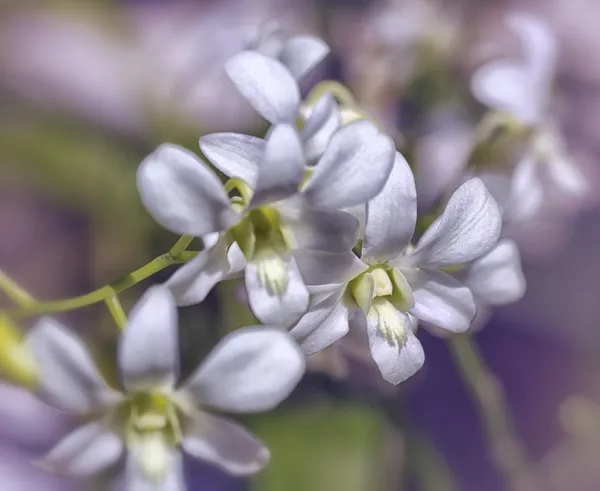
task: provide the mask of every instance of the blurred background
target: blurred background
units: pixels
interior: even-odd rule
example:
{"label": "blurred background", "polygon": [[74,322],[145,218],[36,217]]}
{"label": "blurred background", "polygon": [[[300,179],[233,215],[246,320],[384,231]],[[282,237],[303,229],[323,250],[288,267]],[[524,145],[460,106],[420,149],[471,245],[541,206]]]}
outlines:
{"label": "blurred background", "polygon": [[[276,21],[291,32],[317,34],[333,48],[329,58],[304,81],[307,88],[321,79],[334,78],[350,86],[358,102],[386,127],[412,165],[428,157],[450,167],[466,155],[464,140],[484,112],[469,93],[469,78],[483,61],[501,55],[519,56],[519,42],[503,21],[508,13],[528,12],[546,21],[556,34],[560,50],[552,102],[570,153],[591,186],[586,198],[554,207],[513,234],[521,247],[528,290],[521,302],[495,310],[474,338],[489,369],[480,380],[465,381],[456,358],[445,341],[420,332],[428,359],[422,372],[397,388],[389,387],[361,356],[316,357],[307,376],[290,400],[272,413],[244,419],[270,446],[273,456],[270,466],[253,480],[234,479],[193,461],[185,467],[191,490],[230,491],[441,491],[600,490],[600,211],[597,204],[600,193],[600,2],[596,0],[305,0],[17,0],[0,0],[0,268],[37,298],[56,299],[84,293],[124,275],[168,249],[177,239],[154,223],[141,204],[134,184],[138,163],[162,141],[178,143],[198,152],[198,137],[213,131],[236,131],[262,135],[266,126],[224,76],[223,61],[244,47],[265,21]],[[8,491],[103,489],[104,483],[82,483],[43,474],[30,465],[76,423],[8,384],[0,386],[0,489]],[[238,284],[226,282],[213,292],[205,304],[182,310],[182,347],[190,368],[227,331],[248,321]],[[116,330],[101,305],[67,314],[63,320],[80,331],[109,372],[114,353]],[[523,482],[508,479],[501,469],[507,459],[523,470]],[[504,432],[518,435],[519,447],[502,447]],[[124,305],[132,305],[140,290],[124,294]],[[151,280],[162,281],[172,272],[168,269]],[[513,421],[505,422],[503,408]]]}

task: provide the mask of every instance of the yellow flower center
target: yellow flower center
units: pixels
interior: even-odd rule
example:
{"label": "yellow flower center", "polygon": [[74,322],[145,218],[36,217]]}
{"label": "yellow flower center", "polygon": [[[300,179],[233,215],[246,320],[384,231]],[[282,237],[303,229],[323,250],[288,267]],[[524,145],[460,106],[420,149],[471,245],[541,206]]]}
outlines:
{"label": "yellow flower center", "polygon": [[182,440],[182,435],[177,406],[174,400],[167,394],[148,391],[144,391],[132,395],[123,407],[127,421],[127,431],[126,438],[128,446],[136,457],[136,461],[145,476],[151,481],[159,481],[165,476],[171,465],[173,450]]}

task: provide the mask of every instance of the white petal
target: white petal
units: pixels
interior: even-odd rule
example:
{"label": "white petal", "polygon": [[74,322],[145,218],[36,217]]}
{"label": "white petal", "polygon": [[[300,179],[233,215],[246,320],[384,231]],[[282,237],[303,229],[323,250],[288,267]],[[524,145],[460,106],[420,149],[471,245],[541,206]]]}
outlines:
{"label": "white petal", "polygon": [[423,366],[425,357],[423,349],[419,341],[413,333],[409,318],[406,314],[396,311],[400,322],[405,325],[406,333],[406,341],[401,345],[390,343],[381,333],[378,328],[379,319],[377,314],[373,309],[367,319],[367,332],[371,354],[380,371],[383,378],[390,383],[396,385],[404,381],[412,376]]}
{"label": "white petal", "polygon": [[436,203],[443,198],[445,194],[451,192],[461,183],[469,157],[475,142],[475,129],[472,124],[466,123],[455,115],[448,122],[443,116],[441,121],[435,120],[436,126],[418,140],[414,153],[415,171],[415,182],[417,190],[418,206],[419,211],[427,212],[431,211]]}
{"label": "white petal", "polygon": [[356,217],[346,212],[335,210],[296,208],[282,206],[278,208],[284,225],[292,234],[295,248],[301,248],[321,250],[331,252],[343,252],[353,248],[358,238],[359,222]]}
{"label": "white petal", "polygon": [[590,190],[591,186],[584,174],[571,157],[567,154],[564,142],[557,131],[547,136],[553,144],[553,148],[550,154],[547,158],[544,168],[550,180],[557,190],[566,196],[575,198],[585,196]]}
{"label": "white petal", "polygon": [[268,448],[253,435],[241,426],[224,418],[214,416],[206,413],[202,413],[192,427],[186,430],[182,444],[184,451],[194,457],[208,462],[235,476],[245,476],[254,474],[262,469],[268,463],[270,456]]}
{"label": "white petal", "polygon": [[378,130],[373,123],[363,120],[345,126],[335,133],[316,167],[312,176],[303,192],[311,206],[339,209],[364,203],[378,194],[382,189],[391,171],[395,154],[394,143],[388,136]]}
{"label": "white petal", "polygon": [[159,480],[153,480],[145,476],[133,452],[128,455],[125,472],[125,481],[119,491],[186,491],[186,486],[183,471],[183,466],[182,457],[179,451],[173,450],[170,456],[171,461],[165,475]]}
{"label": "white petal", "polygon": [[79,477],[92,475],[116,463],[122,454],[124,446],[122,439],[106,427],[107,421],[90,423],[80,427],[68,435],[53,448],[39,463],[43,468],[52,472],[71,475]]}
{"label": "white petal", "polygon": [[523,44],[527,66],[535,92],[534,94],[539,101],[539,109],[543,110],[548,98],[551,85],[554,77],[557,60],[557,38],[548,25],[536,17],[521,13],[514,13],[508,17],[507,22],[510,28],[518,34]]}
{"label": "white petal", "polygon": [[348,308],[342,301],[343,290],[331,295],[314,307],[306,314],[302,318],[294,328],[289,333],[295,338],[304,352],[309,356],[326,348],[346,335],[349,330],[349,319],[350,313]]}
{"label": "white petal", "polygon": [[537,120],[542,102],[540,95],[535,90],[531,79],[526,71],[526,66],[510,60],[503,59],[490,62],[484,65],[476,71],[471,81],[471,89],[476,99],[482,103],[494,109],[510,112],[520,118],[527,123],[533,123]]}
{"label": "white petal", "polygon": [[308,286],[314,286],[347,283],[368,269],[369,266],[366,264],[351,251],[336,253],[312,250],[301,249],[293,252],[293,254],[304,282]]}
{"label": "white petal", "polygon": [[424,233],[413,253],[414,260],[423,266],[440,266],[464,263],[475,259],[486,253],[493,248],[499,238],[502,220],[500,211],[495,201],[481,180],[477,178],[472,178],[461,186],[451,197],[443,213]]}
{"label": "white petal", "polygon": [[227,258],[229,265],[229,269],[228,274],[226,279],[231,279],[237,277],[237,274],[241,272],[246,267],[247,263],[246,259],[237,242],[234,242],[229,248],[227,252]]}
{"label": "white petal", "polygon": [[470,265],[465,278],[465,283],[472,291],[476,297],[491,305],[502,305],[517,301],[524,295],[526,287],[525,279],[521,267],[519,251],[515,242],[511,240],[501,240],[493,250]]}
{"label": "white petal", "polygon": [[[280,325],[286,327],[294,323],[306,312],[309,302],[309,294],[294,259],[277,258],[253,261],[247,264],[245,272],[245,284],[250,306],[255,316],[264,324]],[[263,268],[267,275],[272,276],[274,281],[279,282],[280,273],[287,274],[287,285],[282,293],[269,291],[269,285],[261,281],[261,272]]]}
{"label": "white petal", "polygon": [[305,75],[313,68],[322,61],[329,52],[329,48],[321,39],[310,36],[295,36],[286,41],[283,45],[283,49],[279,54],[279,58],[297,80],[301,79]]}
{"label": "white petal", "polygon": [[227,275],[230,269],[230,265],[227,256],[227,245],[225,241],[219,241],[213,246],[207,249],[202,250],[197,256],[179,268],[169,279],[165,284],[170,290],[178,306],[186,306],[196,304],[202,302],[215,285]]}
{"label": "white petal", "polygon": [[244,51],[229,59],[225,66],[228,76],[251,105],[266,119],[273,124],[285,122],[294,123],[300,102],[300,94],[298,86],[291,73],[282,63],[260,53],[251,51]]}
{"label": "white petal", "polygon": [[385,262],[402,254],[410,242],[415,228],[417,213],[417,198],[413,174],[408,164],[399,152],[396,152],[395,162],[390,176],[381,193],[367,203],[367,214],[365,234],[363,244],[362,255],[367,261],[370,259],[377,262]]}
{"label": "white petal", "polygon": [[142,162],[138,170],[137,179],[138,187],[143,203],[155,220],[164,227],[176,233],[197,236],[225,229],[235,224],[238,218],[231,208],[227,195],[221,183],[217,177],[204,162],[192,153],[178,146],[163,144]]}
{"label": "white petal", "polygon": [[303,179],[304,173],[304,158],[301,139],[295,128],[287,124],[279,124],[273,127],[267,139],[264,156],[259,165],[254,195],[250,206],[257,206],[286,198],[296,193]]}
{"label": "white petal", "polygon": [[[526,153],[520,160],[513,172],[508,185],[508,193],[505,195],[503,203],[503,218],[506,223],[512,223],[523,222],[532,219],[543,208],[545,195],[543,182],[540,177],[540,164],[532,153]],[[502,194],[502,186],[496,186],[495,191],[496,193],[500,187],[500,194]]]}
{"label": "white petal", "polygon": [[87,413],[114,402],[118,394],[107,387],[88,351],[81,341],[68,330],[54,320],[47,318],[42,318],[36,324],[26,338],[27,345],[33,352],[41,374],[40,387],[38,395],[46,402],[62,410],[79,413]]}
{"label": "white petal", "polygon": [[153,286],[147,290],[129,314],[127,326],[121,336],[118,353],[118,360],[125,388],[130,391],[171,386],[176,382],[178,370],[178,319],[175,301],[169,290],[163,286]]}
{"label": "white petal", "polygon": [[471,291],[467,287],[445,272],[430,270],[422,270],[420,285],[412,290],[415,304],[410,313],[420,320],[454,333],[459,333],[467,330],[476,313],[476,306]]}
{"label": "white petal", "polygon": [[289,335],[281,329],[273,327],[256,326],[239,329],[229,334],[221,340],[198,369],[185,384],[183,390],[191,394],[199,403],[230,412],[256,412],[269,410],[275,407],[289,395],[304,374],[305,366],[305,357]]}
{"label": "white petal", "polygon": [[215,167],[229,177],[239,178],[245,181],[253,188],[255,184],[258,171],[258,165],[263,157],[265,146],[265,140],[250,135],[231,133],[216,133],[204,136],[200,138],[200,147],[203,153]]}
{"label": "white petal", "polygon": [[307,160],[312,161],[318,158],[322,155],[334,134],[341,127],[341,115],[339,106],[330,93],[325,93],[317,102],[307,118],[305,125],[302,131],[302,136],[305,142],[304,149]]}

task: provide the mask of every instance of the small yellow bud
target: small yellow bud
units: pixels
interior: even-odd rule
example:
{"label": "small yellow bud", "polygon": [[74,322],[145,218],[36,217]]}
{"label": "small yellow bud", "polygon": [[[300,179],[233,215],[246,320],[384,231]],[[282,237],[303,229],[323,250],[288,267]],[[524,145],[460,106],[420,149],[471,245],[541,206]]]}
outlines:
{"label": "small yellow bud", "polygon": [[15,384],[32,389],[38,385],[39,374],[33,355],[23,342],[21,335],[13,322],[7,316],[0,316],[0,378]]}
{"label": "small yellow bud", "polygon": [[369,312],[373,298],[375,286],[375,281],[371,273],[364,273],[350,283],[350,291],[354,299],[362,311],[366,314]]}

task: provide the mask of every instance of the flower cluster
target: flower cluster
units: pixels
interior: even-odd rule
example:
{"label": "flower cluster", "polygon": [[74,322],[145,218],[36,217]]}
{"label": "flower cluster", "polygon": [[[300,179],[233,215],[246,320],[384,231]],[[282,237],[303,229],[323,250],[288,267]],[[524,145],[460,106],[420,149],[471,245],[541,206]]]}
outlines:
{"label": "flower cluster", "polygon": [[[184,490],[181,451],[209,462],[235,475],[247,475],[262,469],[270,456],[264,445],[238,425],[208,410],[242,413],[270,410],[288,396],[304,374],[306,357],[341,341],[351,332],[363,341],[385,381],[396,385],[417,373],[426,358],[416,333],[420,323],[436,332],[463,333],[476,316],[478,300],[491,304],[516,300],[524,290],[518,254],[513,243],[501,240],[502,212],[481,178],[468,178],[443,202],[443,209],[426,228],[419,227],[415,180],[410,165],[396,149],[394,141],[374,123],[327,91],[302,99],[298,83],[329,51],[320,39],[304,36],[291,37],[274,28],[225,64],[229,78],[252,107],[271,124],[264,139],[238,133],[217,133],[201,137],[199,146],[205,158],[228,178],[224,185],[206,160],[177,145],[163,144],[141,163],[136,179],[143,204],[158,223],[174,233],[203,239],[204,249],[176,271],[165,284],[151,287],[130,313],[119,342],[118,363],[122,387],[110,388],[81,342],[55,320],[41,319],[26,339],[41,370],[40,398],[58,408],[92,418],[57,445],[41,463],[46,469],[78,475],[89,475],[124,461],[125,471],[118,485],[133,490]],[[223,338],[206,360],[185,381],[179,377],[177,307],[200,303],[220,280],[243,277],[249,306],[262,325],[239,329]]]}

